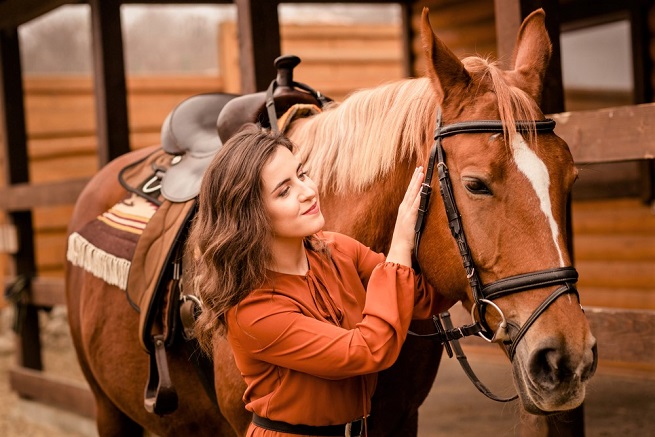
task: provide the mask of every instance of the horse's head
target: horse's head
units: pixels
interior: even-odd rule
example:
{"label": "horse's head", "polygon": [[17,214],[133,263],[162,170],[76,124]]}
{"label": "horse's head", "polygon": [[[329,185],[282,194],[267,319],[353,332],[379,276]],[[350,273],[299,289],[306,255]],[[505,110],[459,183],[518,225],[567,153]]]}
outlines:
{"label": "horse's head", "polygon": [[[545,28],[543,11],[539,10],[527,17],[520,29],[514,53],[512,70],[505,71],[478,57],[459,60],[432,31],[425,8],[422,19],[422,37],[426,52],[428,73],[441,108],[441,125],[446,133],[439,139],[450,177],[454,199],[461,217],[463,231],[459,246],[444,228],[446,210],[435,192],[432,197],[418,251],[419,261],[431,283],[461,284],[456,295],[484,326],[488,336],[505,342],[512,362],[516,385],[525,408],[532,413],[546,413],[575,408],[584,400],[586,382],[594,372],[596,363],[595,343],[573,285],[576,275],[567,246],[567,203],[577,172],[567,144],[555,134],[539,108],[544,77],[551,53],[551,45]],[[477,294],[462,273],[461,242],[465,238],[469,244],[471,264],[467,272],[474,282],[479,279],[481,294]],[[481,120],[503,121],[486,125],[461,123]],[[435,165],[433,185],[436,192],[439,166]]]}

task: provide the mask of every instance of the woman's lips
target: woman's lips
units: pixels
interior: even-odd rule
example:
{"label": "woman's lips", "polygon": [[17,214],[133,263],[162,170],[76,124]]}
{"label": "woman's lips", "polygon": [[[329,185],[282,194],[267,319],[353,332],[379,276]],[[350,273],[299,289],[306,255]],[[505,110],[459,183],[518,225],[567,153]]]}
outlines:
{"label": "woman's lips", "polygon": [[306,211],[301,215],[309,215],[317,213],[319,209],[318,208],[318,203],[316,202]]}

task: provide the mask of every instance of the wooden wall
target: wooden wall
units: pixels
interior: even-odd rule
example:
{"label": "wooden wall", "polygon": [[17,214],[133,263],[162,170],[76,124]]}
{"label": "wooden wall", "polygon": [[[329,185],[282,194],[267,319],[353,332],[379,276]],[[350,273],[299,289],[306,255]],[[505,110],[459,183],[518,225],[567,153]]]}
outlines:
{"label": "wooden wall", "polygon": [[[31,178],[32,183],[51,182],[92,176],[97,170],[94,97],[92,77],[44,77],[28,76],[25,81],[27,130]],[[340,100],[355,89],[374,86],[383,82],[403,77],[400,25],[346,26],[310,26],[288,25],[281,28],[283,53],[298,55],[303,60],[295,75],[295,79],[308,84],[335,99]],[[135,149],[159,143],[161,124],[168,113],[186,97],[205,92],[239,92],[240,86],[236,28],[235,23],[225,23],[220,27],[219,42],[220,77],[194,76],[170,76],[128,77],[128,99],[131,147]],[[37,266],[40,277],[63,277],[63,271],[66,228],[73,206],[35,209],[34,218]],[[7,270],[7,257],[0,252],[0,281]]]}
{"label": "wooden wall", "polygon": [[[576,261],[581,274],[580,287],[584,305],[655,309],[655,217],[648,207],[633,198],[612,201],[575,202],[573,211]],[[96,171],[95,113],[91,77],[27,77],[25,84],[31,178],[35,183],[92,176]],[[302,81],[339,100],[355,89],[372,86],[403,77],[400,26],[294,26],[282,27],[283,53],[299,55],[303,60],[295,74],[296,80]],[[161,122],[174,106],[188,96],[204,92],[219,91],[239,92],[239,80],[236,29],[233,23],[227,23],[220,28],[220,46],[221,77],[128,77],[128,98],[132,148],[138,148],[158,143]],[[460,57],[478,52],[494,55],[493,0],[477,0],[478,8],[466,7],[466,14],[458,2],[440,2],[441,8],[433,9],[431,20],[435,29]],[[40,276],[61,277],[63,273],[65,230],[72,206],[34,210],[38,268]],[[0,274],[6,270],[6,257],[0,255]]]}
{"label": "wooden wall", "polygon": [[[97,171],[95,105],[91,77],[27,77],[25,81],[26,103],[26,119],[28,135],[28,150],[30,161],[30,181],[37,183],[50,182],[89,177]],[[197,76],[193,77],[133,77],[128,79],[128,99],[132,147],[136,149],[159,142],[159,134],[162,121],[175,105],[190,95],[222,89],[221,78]],[[36,231],[36,259],[39,276],[62,277],[66,228],[73,206],[50,207],[34,210],[34,224]]]}
{"label": "wooden wall", "polygon": [[[401,26],[387,25],[365,25],[351,26],[329,25],[283,25],[280,30],[281,34],[281,52],[286,55],[291,54],[299,56],[302,61],[294,73],[294,79],[309,85],[335,100],[342,100],[348,94],[356,89],[372,87],[391,80],[404,78]],[[239,73],[239,64],[237,48],[237,32],[235,23],[223,23],[220,29],[220,54],[222,74],[227,92],[240,92]]]}

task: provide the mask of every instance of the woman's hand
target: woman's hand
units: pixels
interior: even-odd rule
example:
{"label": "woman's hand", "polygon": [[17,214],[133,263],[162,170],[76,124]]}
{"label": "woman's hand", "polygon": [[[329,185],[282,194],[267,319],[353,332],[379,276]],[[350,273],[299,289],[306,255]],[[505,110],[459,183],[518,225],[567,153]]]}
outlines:
{"label": "woman's hand", "polygon": [[424,177],[423,168],[418,166],[415,170],[406,192],[403,200],[400,205],[389,252],[386,258],[387,262],[392,262],[408,266],[412,266],[412,252],[414,248],[414,239],[415,235],[414,230],[417,218],[420,201],[420,190]]}

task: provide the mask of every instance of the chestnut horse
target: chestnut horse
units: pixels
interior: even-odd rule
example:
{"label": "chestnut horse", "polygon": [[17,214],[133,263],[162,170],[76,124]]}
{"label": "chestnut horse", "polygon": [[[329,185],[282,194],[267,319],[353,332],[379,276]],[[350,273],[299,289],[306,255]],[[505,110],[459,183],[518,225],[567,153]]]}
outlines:
{"label": "chestnut horse", "polygon": [[[551,129],[517,129],[517,120],[535,126],[545,118],[538,106],[551,48],[545,28],[543,11],[536,11],[524,21],[517,38],[512,70],[504,71],[495,64],[474,56],[460,61],[433,32],[424,9],[421,25],[428,77],[405,80],[358,92],[320,114],[293,122],[289,134],[321,191],[327,229],[343,232],[382,252],[388,248],[399,204],[414,168],[420,164],[427,168],[437,113],[443,126],[474,120],[497,120],[502,132],[468,131],[440,139],[475,271],[482,285],[528,273],[564,269],[572,264],[566,243],[566,202],[577,172],[567,145]],[[213,353],[215,384],[218,406],[211,402],[189,362],[189,355],[179,344],[169,351],[169,367],[179,398],[179,409],[161,418],[143,408],[143,389],[148,373],[148,359],[137,339],[138,317],[121,290],[70,264],[67,269],[67,294],[70,325],[80,364],[96,400],[98,429],[101,436],[137,435],[145,429],[158,435],[243,435],[250,419],[241,399],[244,387],[227,343],[218,338]],[[424,275],[442,297],[442,310],[460,300],[499,342],[514,339],[511,356],[515,384],[524,410],[542,415],[578,407],[585,397],[585,383],[596,369],[595,341],[574,291],[557,292],[559,285],[539,284],[517,293],[503,294],[484,312],[463,270],[458,244],[452,238],[443,201],[436,195],[429,201],[416,255]],[[432,386],[443,349],[437,342],[409,336],[395,366],[381,373],[374,398],[369,433],[374,436],[416,436],[419,408]],[[123,198],[126,193],[117,181],[118,170],[149,152],[143,149],[121,157],[104,167],[81,193],[68,230],[72,233]]]}

